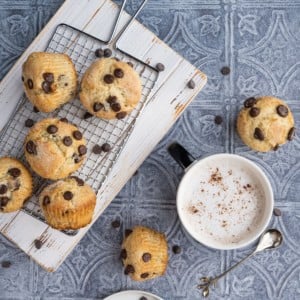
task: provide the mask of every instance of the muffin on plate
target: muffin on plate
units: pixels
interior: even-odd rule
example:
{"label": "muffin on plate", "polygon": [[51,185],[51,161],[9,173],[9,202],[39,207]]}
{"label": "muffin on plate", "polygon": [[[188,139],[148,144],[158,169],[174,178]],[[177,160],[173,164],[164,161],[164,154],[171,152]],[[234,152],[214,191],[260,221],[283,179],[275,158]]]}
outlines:
{"label": "muffin on plate", "polygon": [[277,150],[279,146],[283,145],[288,141],[292,140],[295,134],[294,119],[291,111],[285,102],[280,99],[270,96],[265,96],[256,98],[252,97],[244,101],[244,107],[239,113],[237,121],[237,129],[241,138],[245,144],[254,150],[263,152],[267,152],[271,150]]}
{"label": "muffin on plate", "polygon": [[24,165],[16,159],[7,157],[2,157],[0,160],[0,212],[11,212],[19,210],[23,205],[26,200],[32,195],[32,179],[31,175]]}
{"label": "muffin on plate", "polygon": [[90,113],[100,118],[107,119],[123,119],[136,107],[141,98],[142,89],[141,85],[141,81],[138,74],[131,66],[124,62],[111,58],[103,58],[94,62],[85,73],[82,79],[79,96],[83,105],[88,111]]}
{"label": "muffin on plate", "polygon": [[39,196],[39,202],[47,222],[51,227],[62,230],[66,230],[71,229],[75,230],[86,226],[91,222],[96,202],[96,194],[90,186],[84,183],[84,181],[77,177],[73,176],[54,183],[46,187]]}
{"label": "muffin on plate", "polygon": [[77,73],[74,64],[68,55],[59,53],[35,52],[29,55],[29,56],[23,65],[22,77],[25,93],[29,100],[36,108],[42,112],[51,112],[75,97],[77,89]]}
{"label": "muffin on plate", "polygon": [[134,280],[139,281],[143,281],[163,275],[166,270],[168,262],[168,247],[165,235],[146,227],[137,226],[130,230],[126,230],[124,239],[122,244],[121,257],[123,264],[125,268],[124,273],[129,276]]}
{"label": "muffin on plate", "polygon": [[37,174],[44,178],[55,180],[64,178],[79,169],[85,158],[87,150],[86,146],[86,142],[82,134],[77,127],[62,120],[52,118],[44,119],[34,125],[30,130],[25,140],[25,156],[31,167]]}

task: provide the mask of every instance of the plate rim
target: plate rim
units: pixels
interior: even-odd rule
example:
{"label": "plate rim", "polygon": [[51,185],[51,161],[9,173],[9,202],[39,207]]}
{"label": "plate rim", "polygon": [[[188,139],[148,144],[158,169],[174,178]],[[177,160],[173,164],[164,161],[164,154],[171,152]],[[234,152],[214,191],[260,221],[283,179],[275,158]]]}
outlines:
{"label": "plate rim", "polygon": [[126,294],[135,293],[142,293],[146,295],[147,297],[147,295],[155,298],[158,300],[164,300],[164,299],[159,297],[159,296],[152,294],[152,293],[141,290],[124,290],[126,291],[121,291],[108,296],[102,299],[105,300],[113,300],[112,296],[121,296]]}

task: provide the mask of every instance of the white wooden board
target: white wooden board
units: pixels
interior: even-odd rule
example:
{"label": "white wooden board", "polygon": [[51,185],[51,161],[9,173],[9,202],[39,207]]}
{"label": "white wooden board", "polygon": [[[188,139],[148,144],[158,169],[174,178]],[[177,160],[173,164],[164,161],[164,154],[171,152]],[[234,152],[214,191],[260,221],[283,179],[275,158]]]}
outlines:
{"label": "white wooden board", "polygon": [[[136,126],[109,175],[98,194],[97,204],[93,221],[97,219],[118,193],[132,175],[171,127],[187,106],[205,85],[207,77],[161,41],[152,33],[136,21],[120,42],[121,47],[134,56],[155,66],[159,62],[163,63],[166,67],[165,71],[160,74],[147,105],[137,122]],[[119,8],[109,0],[67,0],[16,63],[0,84],[0,131],[4,127],[15,109],[23,93],[21,81],[21,66],[31,52],[44,50],[48,43],[57,25],[64,23],[68,24],[102,40],[107,40]],[[22,211],[9,214],[0,214],[0,231],[33,259],[48,271],[55,271],[88,230],[91,225],[81,230],[74,236],[69,236],[50,227]],[[43,243],[43,247],[39,250],[34,247],[34,239],[40,239]],[[187,82],[192,79],[196,84],[195,90],[187,88]],[[123,13],[119,28],[128,21],[129,16]]]}

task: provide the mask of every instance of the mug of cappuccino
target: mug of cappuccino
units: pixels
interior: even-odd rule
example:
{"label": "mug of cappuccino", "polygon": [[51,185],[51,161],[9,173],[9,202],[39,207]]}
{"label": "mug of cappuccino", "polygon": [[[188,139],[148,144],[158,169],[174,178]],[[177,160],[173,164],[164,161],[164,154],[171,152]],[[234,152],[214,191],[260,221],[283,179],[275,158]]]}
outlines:
{"label": "mug of cappuccino", "polygon": [[267,177],[261,169],[253,162],[239,155],[225,153],[212,155],[198,160],[195,160],[179,143],[174,143],[167,148],[170,154],[185,171],[184,175],[180,182],[177,192],[176,202],[179,218],[186,231],[197,241],[206,246],[216,249],[225,250],[236,249],[247,246],[255,240],[264,232],[270,221],[272,214],[274,204],[272,187]]}

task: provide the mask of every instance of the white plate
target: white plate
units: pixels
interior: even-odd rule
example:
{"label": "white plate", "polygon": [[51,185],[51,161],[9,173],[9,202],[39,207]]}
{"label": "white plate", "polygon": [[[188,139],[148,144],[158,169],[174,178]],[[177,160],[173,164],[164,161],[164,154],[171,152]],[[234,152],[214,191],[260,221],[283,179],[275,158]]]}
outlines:
{"label": "white plate", "polygon": [[163,300],[163,299],[153,294],[147,292],[135,290],[132,290],[128,291],[123,291],[112,295],[102,300],[140,300],[140,298],[144,296],[145,298],[146,296],[147,300]]}

